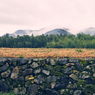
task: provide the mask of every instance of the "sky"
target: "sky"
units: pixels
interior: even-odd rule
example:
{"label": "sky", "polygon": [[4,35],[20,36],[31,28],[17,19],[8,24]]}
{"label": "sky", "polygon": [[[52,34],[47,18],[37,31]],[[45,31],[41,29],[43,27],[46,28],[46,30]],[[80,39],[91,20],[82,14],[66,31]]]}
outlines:
{"label": "sky", "polygon": [[16,31],[16,30],[23,29],[37,30],[43,28],[45,28],[51,26],[68,28],[71,33],[75,34],[84,29],[91,27],[95,27],[95,0],[0,0],[0,36],[4,35],[6,33],[12,33]]}

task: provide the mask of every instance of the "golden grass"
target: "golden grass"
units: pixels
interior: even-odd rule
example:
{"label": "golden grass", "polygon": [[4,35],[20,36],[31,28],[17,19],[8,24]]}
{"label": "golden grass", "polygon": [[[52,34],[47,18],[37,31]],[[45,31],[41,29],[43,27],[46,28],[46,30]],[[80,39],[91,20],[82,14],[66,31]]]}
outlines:
{"label": "golden grass", "polygon": [[61,49],[55,48],[0,48],[0,55],[1,59],[3,57],[13,57],[17,58],[21,55],[25,58],[62,58],[66,57],[79,58],[94,58],[95,56],[95,49],[80,49],[83,51],[81,52],[76,51],[76,48],[59,48]]}

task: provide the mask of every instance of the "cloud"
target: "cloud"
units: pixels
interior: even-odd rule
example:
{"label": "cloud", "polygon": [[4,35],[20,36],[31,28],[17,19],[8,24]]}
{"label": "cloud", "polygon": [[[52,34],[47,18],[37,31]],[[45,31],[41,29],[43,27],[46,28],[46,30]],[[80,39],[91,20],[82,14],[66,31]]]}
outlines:
{"label": "cloud", "polygon": [[[80,29],[88,27],[90,26],[95,27],[95,8],[94,3],[95,5],[95,0],[0,0],[0,25],[7,26],[14,27],[14,29],[19,28],[21,26],[27,28],[41,28],[52,25],[57,25],[70,28],[75,32],[76,31],[82,30]],[[6,31],[7,33],[7,28],[10,29],[7,27],[4,30],[2,26],[2,30]]]}

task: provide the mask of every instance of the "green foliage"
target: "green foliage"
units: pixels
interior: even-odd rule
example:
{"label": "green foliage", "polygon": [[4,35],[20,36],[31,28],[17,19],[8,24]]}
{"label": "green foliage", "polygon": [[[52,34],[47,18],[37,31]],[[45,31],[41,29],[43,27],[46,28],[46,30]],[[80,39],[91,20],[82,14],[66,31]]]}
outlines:
{"label": "green foliage", "polygon": [[0,92],[0,95],[17,95],[12,92],[6,93]]}
{"label": "green foliage", "polygon": [[80,49],[76,49],[77,52],[81,52],[83,51],[79,48]]}
{"label": "green foliage", "polygon": [[91,94],[95,93],[95,86],[92,84],[87,84],[83,90],[85,94],[86,95],[93,95]]}
{"label": "green foliage", "polygon": [[[15,38],[11,36],[7,35],[9,34],[4,35],[6,36],[0,37],[0,47],[4,47],[15,48],[43,48],[41,47],[45,48],[43,47],[48,48],[95,48],[95,43],[94,45],[95,41],[95,35],[93,36],[91,36],[87,34],[86,34],[81,33],[77,34],[77,36],[71,34],[67,35],[54,35],[52,34],[48,36],[49,35],[44,36],[46,35],[35,36],[31,35],[31,36],[26,35],[22,36],[18,36]],[[80,49],[76,49],[76,51],[81,52],[83,51]]]}
{"label": "green foliage", "polygon": [[19,58],[23,58],[23,55],[19,55]]}

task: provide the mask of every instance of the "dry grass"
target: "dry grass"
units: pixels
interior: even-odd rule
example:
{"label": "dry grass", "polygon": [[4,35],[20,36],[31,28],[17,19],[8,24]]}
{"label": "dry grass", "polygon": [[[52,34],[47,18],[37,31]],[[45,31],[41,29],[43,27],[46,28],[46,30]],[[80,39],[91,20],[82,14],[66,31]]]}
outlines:
{"label": "dry grass", "polygon": [[0,55],[1,59],[3,57],[13,57],[17,58],[20,57],[21,54],[24,58],[62,58],[66,57],[81,58],[94,58],[95,56],[95,49],[80,49],[83,51],[81,52],[76,51],[76,49],[66,48],[56,49],[58,48],[0,48]]}

